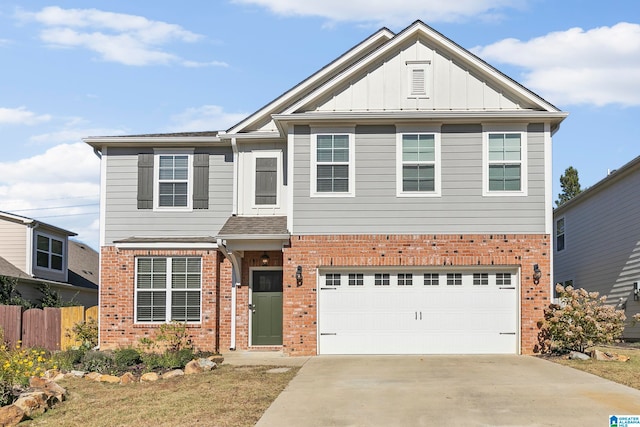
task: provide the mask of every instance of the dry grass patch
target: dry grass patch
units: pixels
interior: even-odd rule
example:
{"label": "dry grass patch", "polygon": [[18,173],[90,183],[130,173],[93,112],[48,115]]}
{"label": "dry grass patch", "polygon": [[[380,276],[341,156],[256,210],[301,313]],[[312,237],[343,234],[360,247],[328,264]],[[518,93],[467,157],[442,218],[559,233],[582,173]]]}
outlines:
{"label": "dry grass patch", "polygon": [[636,389],[640,389],[640,349],[632,347],[595,347],[598,349],[607,352],[625,355],[631,358],[626,362],[586,360],[587,361],[575,360],[569,360],[567,356],[561,357],[554,357],[549,360],[587,372]]}
{"label": "dry grass patch", "polygon": [[27,426],[77,426],[81,425],[102,426],[134,426],[138,427],[175,426],[253,426],[294,376],[300,368],[294,367],[286,373],[269,374],[265,372],[273,367],[267,366],[242,367],[223,365],[214,371],[150,383],[139,383],[124,385],[99,383],[84,379],[68,379],[59,383],[69,391],[69,399],[53,410],[33,420],[20,424]]}

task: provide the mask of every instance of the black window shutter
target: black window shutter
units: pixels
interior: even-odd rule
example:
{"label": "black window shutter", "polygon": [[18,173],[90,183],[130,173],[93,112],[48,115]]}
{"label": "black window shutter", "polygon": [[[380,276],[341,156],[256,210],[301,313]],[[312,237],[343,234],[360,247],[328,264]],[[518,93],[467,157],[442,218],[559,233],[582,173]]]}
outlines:
{"label": "black window shutter", "polygon": [[193,206],[194,209],[208,209],[209,201],[209,154],[205,153],[196,153],[193,160],[194,168]]}
{"label": "black window shutter", "polygon": [[138,184],[137,205],[138,209],[153,209],[153,170],[154,154],[138,154]]}

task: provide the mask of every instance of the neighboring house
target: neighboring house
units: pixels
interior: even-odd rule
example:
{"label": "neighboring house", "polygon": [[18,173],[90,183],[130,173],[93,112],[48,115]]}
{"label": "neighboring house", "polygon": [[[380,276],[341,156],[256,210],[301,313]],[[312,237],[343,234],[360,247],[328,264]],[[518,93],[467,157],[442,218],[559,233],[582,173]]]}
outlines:
{"label": "neighboring house", "polygon": [[397,35],[384,28],[226,132],[210,132],[85,138],[102,158],[100,347],[128,347],[170,320],[187,322],[194,344],[202,350],[281,349],[285,354],[532,353],[537,342],[537,323],[550,300],[552,209],[551,139],[566,114],[418,20]]}
{"label": "neighboring house", "polygon": [[37,288],[45,283],[53,290],[58,292],[64,301],[74,301],[81,305],[90,306],[96,305],[98,301],[98,271],[99,257],[97,252],[82,244],[69,240],[74,233],[37,220],[5,212],[0,212],[0,275],[17,279],[17,289],[25,299],[36,303],[43,295]]}
{"label": "neighboring house", "polygon": [[554,211],[554,233],[555,239],[554,252],[554,282],[598,292],[603,296],[607,296],[607,301],[625,309],[625,313],[629,321],[624,333],[625,338],[640,338],[640,324],[632,324],[631,319],[634,314],[640,313],[640,301],[634,297],[635,283],[640,284],[640,156],[613,172]]}

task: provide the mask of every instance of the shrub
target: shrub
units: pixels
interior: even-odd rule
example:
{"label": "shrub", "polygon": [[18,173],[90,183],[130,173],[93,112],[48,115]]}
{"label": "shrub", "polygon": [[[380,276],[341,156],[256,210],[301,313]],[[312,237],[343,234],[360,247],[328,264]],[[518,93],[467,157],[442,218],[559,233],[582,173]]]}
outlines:
{"label": "shrub", "polygon": [[104,352],[96,351],[87,351],[84,356],[82,360],[82,368],[87,371],[94,372],[102,373],[103,374],[115,372],[115,364],[113,358],[110,354]]}
{"label": "shrub", "polygon": [[626,317],[623,310],[617,310],[612,306],[606,304],[606,297],[600,297],[597,292],[588,292],[583,289],[575,289],[571,286],[565,287],[558,285],[556,289],[561,304],[552,304],[544,310],[544,320],[537,323],[540,330],[538,335],[539,345],[538,351],[545,353],[552,352],[577,351],[584,352],[586,348],[596,345],[609,344],[615,342],[622,334]]}
{"label": "shrub", "polygon": [[53,362],[62,370],[72,370],[76,368],[76,366],[80,364],[87,350],[81,347],[80,349],[69,349],[64,351],[60,351],[55,353],[51,356]]}
{"label": "shrub", "polygon": [[[42,376],[50,364],[46,356],[46,351],[39,349],[29,349],[21,347],[21,343],[19,340],[13,347],[6,344],[0,345],[0,382],[5,382],[12,386],[19,385],[27,386],[30,376]],[[56,369],[57,365],[52,367]]]}
{"label": "shrub", "polygon": [[71,331],[66,333],[66,336],[81,342],[81,346],[88,350],[98,346],[98,324],[96,320],[92,318],[87,321],[82,321],[75,324],[71,329]]}
{"label": "shrub", "polygon": [[132,348],[122,348],[114,351],[114,361],[117,368],[121,370],[126,370],[126,368],[136,365],[142,362],[141,355],[136,349]]}
{"label": "shrub", "polygon": [[165,349],[170,352],[176,352],[186,348],[192,348],[190,338],[187,332],[187,328],[185,323],[172,321],[171,323],[163,324],[159,328],[156,335],[156,340],[162,343]]}

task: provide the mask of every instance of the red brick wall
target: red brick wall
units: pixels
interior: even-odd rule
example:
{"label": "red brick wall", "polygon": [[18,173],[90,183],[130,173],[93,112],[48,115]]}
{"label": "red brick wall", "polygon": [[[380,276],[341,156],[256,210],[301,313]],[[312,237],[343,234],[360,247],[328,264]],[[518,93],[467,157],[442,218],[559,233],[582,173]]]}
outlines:
{"label": "red brick wall", "polygon": [[[284,351],[291,355],[316,355],[317,336],[316,287],[316,268],[326,266],[398,266],[402,265],[429,266],[508,266],[521,267],[521,351],[525,354],[532,354],[537,341],[537,321],[543,317],[543,308],[549,304],[550,280],[550,243],[548,235],[368,235],[304,236],[292,236],[290,247],[284,250],[283,339]],[[295,272],[298,265],[303,267],[304,285],[296,287]],[[533,284],[533,264],[538,264],[543,274],[539,284]]]}
{"label": "red brick wall", "polygon": [[202,258],[202,323],[188,326],[190,336],[195,347],[199,350],[216,351],[216,335],[218,316],[218,308],[217,303],[220,271],[223,271],[222,277],[226,280],[219,288],[226,289],[231,281],[224,264],[220,266],[219,257],[221,257],[216,250],[124,250],[109,246],[101,249],[100,324],[100,349],[112,349],[138,345],[139,338],[146,337],[153,338],[159,325],[134,324],[135,256],[198,256]]}

